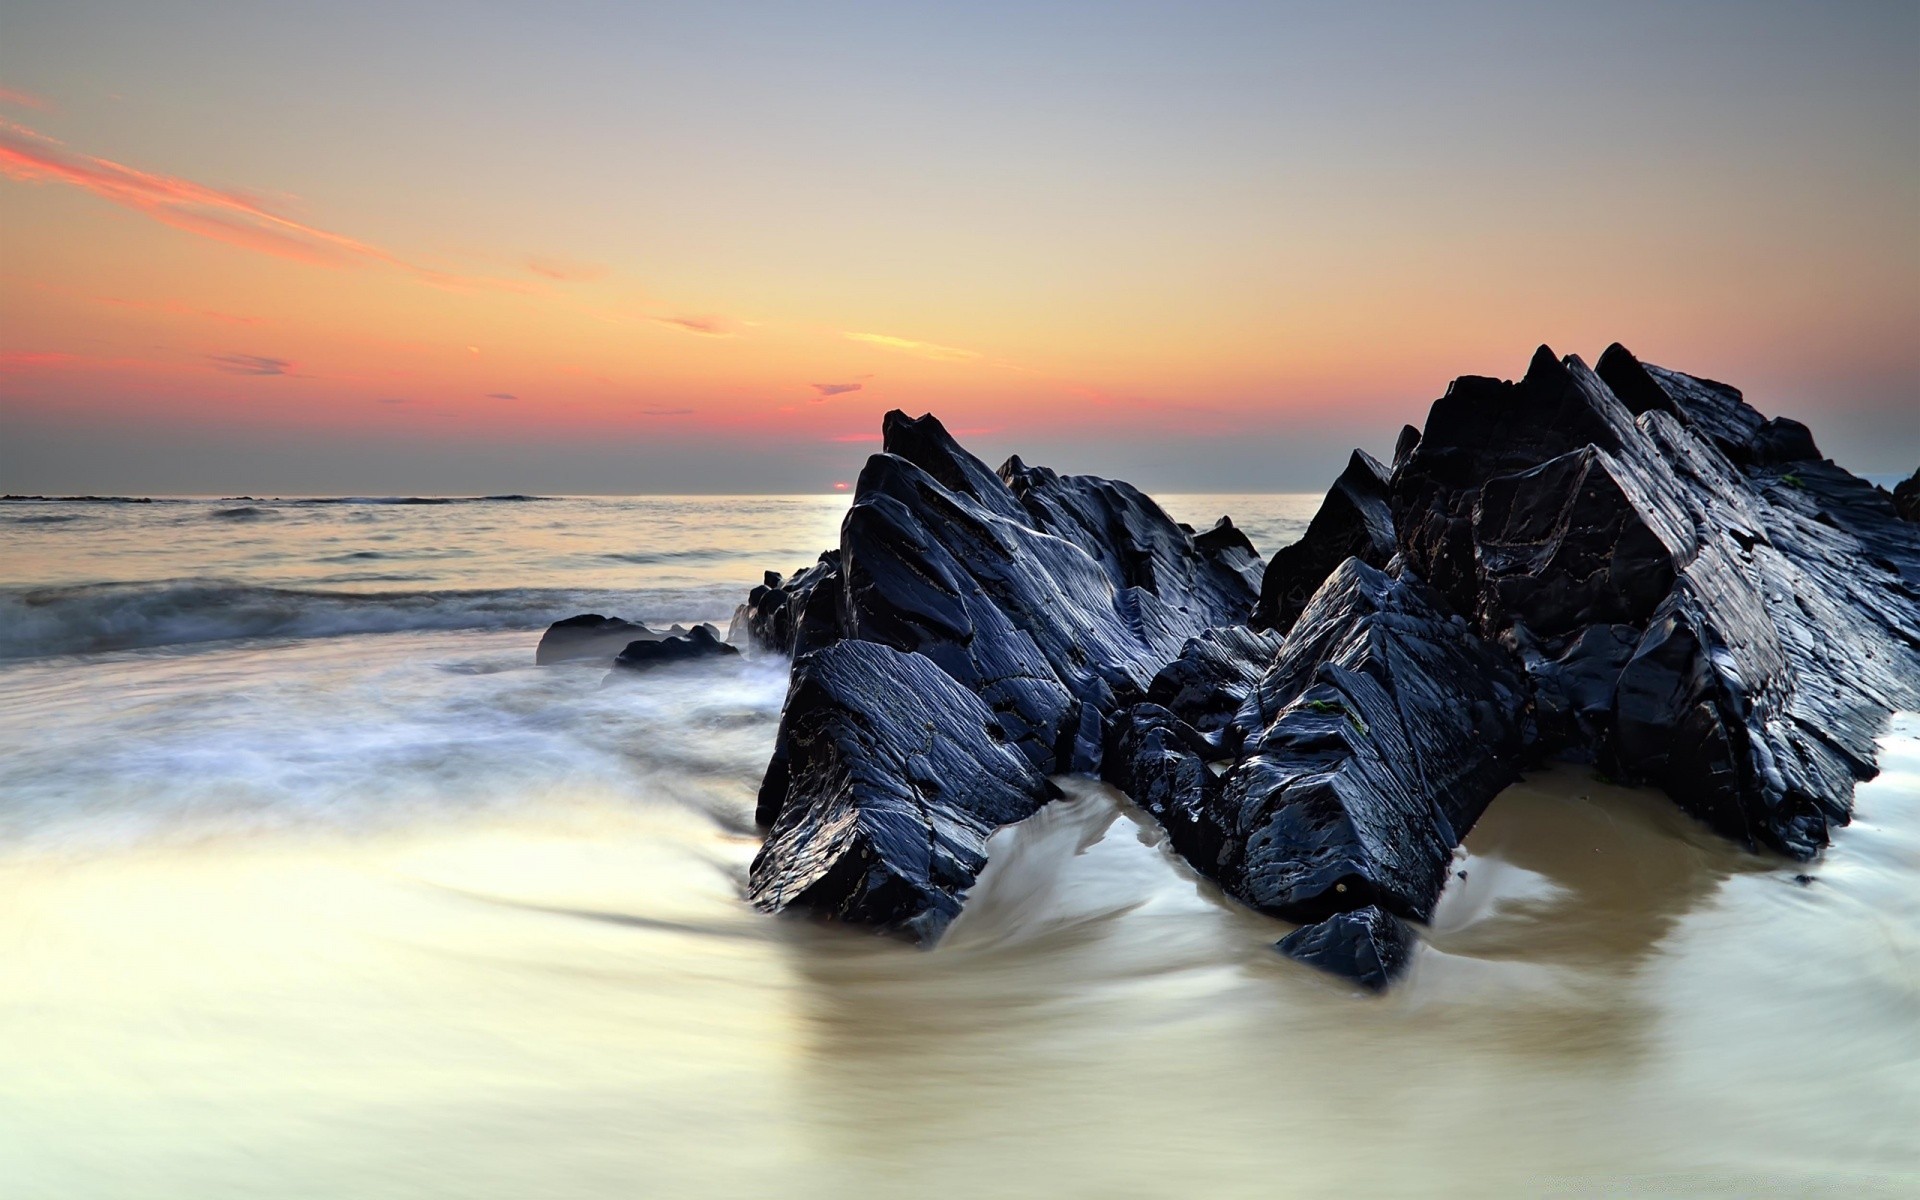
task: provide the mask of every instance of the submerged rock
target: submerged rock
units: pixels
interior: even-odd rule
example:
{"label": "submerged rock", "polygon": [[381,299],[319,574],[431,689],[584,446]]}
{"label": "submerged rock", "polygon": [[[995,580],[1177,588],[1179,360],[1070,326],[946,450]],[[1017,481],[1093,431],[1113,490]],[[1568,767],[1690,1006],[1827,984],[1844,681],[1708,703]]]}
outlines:
{"label": "submerged rock", "polygon": [[708,658],[737,656],[740,652],[736,647],[720,639],[716,627],[703,623],[685,631],[683,636],[660,636],[650,640],[633,640],[613,659],[611,679],[620,677],[623,673],[641,671],[660,666]]}
{"label": "submerged rock", "polygon": [[1275,948],[1285,956],[1358,983],[1372,991],[1382,991],[1405,970],[1418,943],[1409,925],[1377,906],[1372,905],[1341,913],[1298,929],[1276,943]]}
{"label": "submerged rock", "polygon": [[560,662],[598,659],[609,664],[631,641],[666,636],[656,633],[643,624],[597,614],[584,614],[554,622],[543,635],[536,649],[535,665],[547,665]]}

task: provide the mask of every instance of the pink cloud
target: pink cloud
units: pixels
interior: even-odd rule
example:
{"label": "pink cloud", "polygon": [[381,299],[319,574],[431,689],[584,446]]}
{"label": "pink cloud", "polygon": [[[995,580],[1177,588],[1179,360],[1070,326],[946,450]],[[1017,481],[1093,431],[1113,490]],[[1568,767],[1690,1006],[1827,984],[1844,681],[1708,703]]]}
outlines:
{"label": "pink cloud", "polygon": [[559,282],[589,281],[604,277],[608,272],[606,267],[596,264],[572,262],[553,258],[532,258],[525,263],[527,270],[534,274]]}
{"label": "pink cloud", "polygon": [[861,382],[849,382],[845,383],[813,383],[808,385],[816,392],[815,402],[822,401],[830,397],[861,391],[865,385]]}
{"label": "pink cloud", "polygon": [[295,220],[270,208],[265,201],[238,190],[216,188],[69,150],[62,143],[26,127],[0,120],[0,174],[27,183],[56,183],[71,186],[142,213],[163,224],[230,245],[310,265],[340,268],[375,264],[403,271],[433,285],[457,288],[492,287],[525,291],[525,284],[467,278],[411,263],[384,249]]}
{"label": "pink cloud", "polygon": [[270,376],[291,376],[295,366],[290,360],[246,354],[208,356],[216,369],[229,374],[263,377]]}
{"label": "pink cloud", "polygon": [[38,111],[51,111],[54,107],[51,101],[43,97],[17,89],[0,86],[0,104]]}
{"label": "pink cloud", "polygon": [[734,336],[734,323],[725,318],[717,316],[674,316],[650,318],[657,323],[667,327],[705,336],[720,337]]}

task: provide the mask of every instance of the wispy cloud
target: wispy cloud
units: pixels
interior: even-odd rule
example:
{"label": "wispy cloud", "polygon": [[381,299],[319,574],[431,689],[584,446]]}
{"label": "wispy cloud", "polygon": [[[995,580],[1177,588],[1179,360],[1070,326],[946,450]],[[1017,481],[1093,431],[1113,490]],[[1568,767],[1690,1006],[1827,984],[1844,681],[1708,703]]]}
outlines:
{"label": "wispy cloud", "polygon": [[850,340],[914,355],[935,361],[954,362],[974,360],[980,357],[979,352],[882,334],[859,332],[848,332],[843,335]]}
{"label": "wispy cloud", "polygon": [[0,119],[0,173],[22,182],[65,184],[132,209],[168,226],[249,250],[315,266],[340,267],[379,265],[405,272],[427,283],[457,289],[488,287],[524,291],[528,285],[466,277],[411,263],[388,251],[350,237],[315,227],[275,211],[263,199],[238,190],[217,188],[70,150],[57,140],[20,125]]}
{"label": "wispy cloud", "polygon": [[608,272],[606,267],[598,264],[582,263],[553,258],[536,257],[528,260],[525,265],[527,270],[536,275],[559,282],[591,281],[604,277]]}
{"label": "wispy cloud", "polygon": [[735,334],[735,323],[723,317],[715,316],[659,316],[650,319],[664,326],[699,335],[717,337],[729,337]]}
{"label": "wispy cloud", "polygon": [[217,369],[225,373],[248,376],[286,376],[291,375],[295,364],[288,360],[245,354],[207,356]]}
{"label": "wispy cloud", "polygon": [[669,407],[656,405],[642,406],[637,411],[640,415],[651,416],[676,416],[692,414],[695,410],[689,407]]}
{"label": "wispy cloud", "polygon": [[39,111],[51,111],[54,106],[51,101],[43,97],[17,89],[0,86],[0,105]]}
{"label": "wispy cloud", "polygon": [[814,397],[814,402],[819,402],[831,397],[861,391],[864,386],[864,382],[847,382],[845,383],[814,383],[807,385],[818,394]]}
{"label": "wispy cloud", "polygon": [[516,394],[504,392],[485,393],[485,398],[510,401],[519,399]]}
{"label": "wispy cloud", "polygon": [[97,296],[96,302],[105,305],[165,313],[175,315],[195,316],[231,324],[253,326],[266,323],[264,317],[232,314],[209,309],[203,309],[177,301],[146,301]]}

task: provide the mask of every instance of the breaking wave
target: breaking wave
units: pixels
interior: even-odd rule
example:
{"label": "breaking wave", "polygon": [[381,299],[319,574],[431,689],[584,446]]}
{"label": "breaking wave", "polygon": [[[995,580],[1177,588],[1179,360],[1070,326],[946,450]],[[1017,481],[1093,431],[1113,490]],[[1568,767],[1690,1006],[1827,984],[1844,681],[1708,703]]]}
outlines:
{"label": "breaking wave", "polygon": [[674,589],[609,590],[523,589],[354,593],[280,588],[207,580],[175,580],[150,583],[0,589],[0,659],[54,656],[260,638],[312,638],[425,630],[533,630],[566,616],[594,610],[649,621],[725,620],[741,590],[732,585]]}

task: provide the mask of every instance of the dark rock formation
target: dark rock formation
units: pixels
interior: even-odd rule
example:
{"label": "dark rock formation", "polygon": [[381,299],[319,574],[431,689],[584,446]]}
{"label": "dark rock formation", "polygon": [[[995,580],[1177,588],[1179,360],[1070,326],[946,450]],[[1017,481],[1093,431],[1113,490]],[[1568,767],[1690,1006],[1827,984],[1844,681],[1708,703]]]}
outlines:
{"label": "dark rock formation", "polygon": [[1043,802],[1049,772],[1101,772],[1167,827],[1172,847],[1241,902],[1306,926],[1281,943],[1282,952],[1379,988],[1401,967],[1446,878],[1453,851],[1492,798],[1532,756],[1571,755],[1664,789],[1684,808],[1740,842],[1807,859],[1848,816],[1854,782],[1872,775],[1876,736],[1891,708],[1920,706],[1920,530],[1902,520],[1888,496],[1822,459],[1804,425],[1760,416],[1729,386],[1642,364],[1616,345],[1592,369],[1541,349],[1519,382],[1464,376],[1396,446],[1392,471],[1357,453],[1303,538],[1260,572],[1251,547],[1229,521],[1196,536],[1128,485],[1009,462],[995,477],[933,421],[888,414],[883,453],[869,460],[836,551],[787,582],[771,575],[735,619],[745,638],[795,655],[793,684],[759,814],[775,830],[753,868],[754,901],[771,910],[795,905],[928,937],[948,921],[981,867],[986,832]]}
{"label": "dark rock formation", "polygon": [[868,641],[845,640],[816,652],[797,676],[782,717],[783,795],[766,841],[751,865],[750,899],[769,912],[797,906],[841,920],[901,931],[916,940],[931,941],[958,912],[961,896],[984,868],[986,839],[995,827],[1029,816],[1053,793],[1043,774],[998,736],[994,714],[929,659]]}
{"label": "dark rock formation", "polygon": [[[763,584],[752,589],[747,602],[736,610],[729,634],[729,641],[796,657],[836,639],[839,626],[839,553],[830,549],[813,565],[797,572],[788,580],[775,571],[766,571]],[[818,596],[818,601],[809,618],[809,608]]]}
{"label": "dark rock formation", "polygon": [[1377,904],[1405,917],[1426,920],[1446,878],[1452,850],[1495,794],[1518,775],[1524,692],[1502,656],[1467,632],[1464,620],[1443,614],[1430,590],[1348,558],[1316,594],[1273,662],[1250,690],[1224,736],[1210,739],[1162,706],[1143,703],[1118,720],[1105,774],[1166,826],[1175,849],[1237,899],[1263,912],[1295,921],[1316,921],[1342,910]]}
{"label": "dark rock formation", "polygon": [[1264,570],[1258,602],[1249,623],[1256,629],[1289,630],[1316,590],[1346,558],[1356,557],[1371,566],[1384,567],[1396,551],[1395,532],[1390,508],[1388,469],[1364,451],[1355,449],[1347,467],[1330,490],[1301,540],[1278,551]]}
{"label": "dark rock formation", "polygon": [[1285,956],[1354,981],[1372,991],[1381,991],[1404,970],[1414,951],[1416,939],[1407,924],[1377,906],[1368,905],[1360,909],[1339,913],[1325,920],[1296,930],[1277,942],[1275,948]]}
{"label": "dark rock formation", "polygon": [[[1158,669],[1176,657],[1185,642],[1248,611],[1259,563],[1245,539],[1218,529],[1203,546],[1136,489],[1103,479],[1066,476],[1011,460],[998,476],[957,445],[935,419],[893,412],[885,418],[883,451],[870,459],[860,477],[837,551],[790,583],[771,576],[736,619],[759,644],[796,652],[792,689],[760,797],[759,819],[777,831],[752,867],[753,896],[770,911],[794,905],[927,936],[950,916],[979,863],[957,852],[932,876],[925,857],[896,856],[899,841],[867,841],[861,868],[839,864],[857,845],[836,833],[873,798],[898,794],[850,782],[882,779],[932,738],[947,757],[1000,746],[1026,764],[1026,807],[1010,806],[999,767],[986,775],[951,774],[938,789],[915,789],[929,828],[954,828],[1030,810],[1050,794],[1046,773],[1099,769],[1105,715],[1146,695]],[[924,707],[931,725],[896,719],[893,704],[873,706],[877,672],[911,669],[917,687],[932,673],[945,678],[942,702]],[[869,729],[868,737],[836,736],[832,771],[819,767],[819,737],[803,737],[802,720]],[[846,666],[848,653],[825,656],[847,643],[871,643],[899,654]],[[876,870],[907,883],[843,893]]]}
{"label": "dark rock formation", "polygon": [[736,647],[720,639],[714,625],[702,624],[684,632],[684,636],[661,636],[651,640],[635,640],[629,643],[613,661],[609,680],[616,679],[630,672],[642,671],[662,666],[709,658],[737,656],[740,652]]}
{"label": "dark rock formation", "polygon": [[1920,523],[1920,468],[1914,474],[1897,484],[1892,493],[1897,512],[1906,521]]}
{"label": "dark rock formation", "polygon": [[1881,493],[1822,460],[1798,423],[1761,418],[1728,386],[1642,365],[1618,345],[1603,354],[1598,372],[1542,349],[1518,383],[1465,377],[1435,403],[1421,441],[1394,475],[1392,497],[1400,545],[1410,567],[1437,585],[1449,604],[1515,657],[1532,683],[1543,750],[1596,754],[1615,775],[1661,786],[1683,807],[1737,840],[1806,859],[1827,843],[1829,826],[1846,821],[1854,782],[1873,773],[1874,738],[1889,707],[1914,704],[1920,677],[1920,550]]}
{"label": "dark rock formation", "polygon": [[643,624],[597,614],[584,614],[554,622],[542,637],[536,650],[536,665],[547,665],[558,662],[596,659],[608,664],[633,640],[662,637]]}

